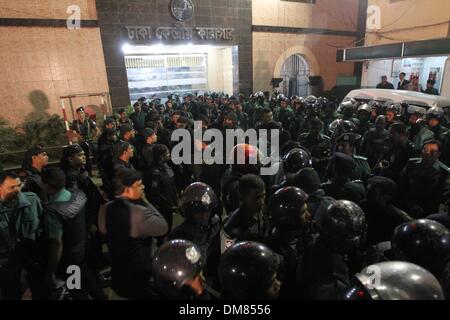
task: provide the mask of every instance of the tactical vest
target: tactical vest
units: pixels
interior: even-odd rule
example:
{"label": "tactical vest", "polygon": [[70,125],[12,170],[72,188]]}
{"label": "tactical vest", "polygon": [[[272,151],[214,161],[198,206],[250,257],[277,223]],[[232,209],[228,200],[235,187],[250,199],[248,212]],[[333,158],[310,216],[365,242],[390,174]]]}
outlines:
{"label": "tactical vest", "polygon": [[72,264],[79,265],[83,262],[87,237],[87,232],[85,216],[85,209],[87,202],[87,196],[80,190],[73,190],[71,198],[69,201],[49,203],[46,209],[46,215],[51,212],[52,213],[63,221],[63,234],[62,238],[63,244],[63,254],[58,268],[65,274],[65,267]]}

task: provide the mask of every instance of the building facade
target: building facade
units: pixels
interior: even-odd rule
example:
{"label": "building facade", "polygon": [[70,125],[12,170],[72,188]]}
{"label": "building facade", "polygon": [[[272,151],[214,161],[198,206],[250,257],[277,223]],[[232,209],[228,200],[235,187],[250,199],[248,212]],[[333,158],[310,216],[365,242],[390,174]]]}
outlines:
{"label": "building facade", "polygon": [[255,91],[267,91],[272,89],[271,78],[283,78],[279,90],[288,95],[307,95],[311,93],[315,94],[314,85],[321,82],[323,90],[329,91],[339,83],[339,78],[353,78],[355,70],[353,64],[341,63],[336,63],[336,51],[354,43],[357,38],[361,36],[358,27],[358,20],[361,4],[365,12],[364,1],[352,0],[342,0],[338,1],[330,0],[305,1],[273,0],[253,0],[252,4],[253,10],[253,82]]}
{"label": "building facade", "polygon": [[[288,95],[306,95],[333,88],[358,74],[357,64],[352,62],[336,62],[336,52],[354,43],[361,35],[360,20],[361,12],[365,12],[364,1],[351,0],[98,0],[23,0],[12,1],[0,0],[1,55],[0,66],[0,102],[4,107],[4,118],[16,126],[29,116],[54,114],[61,114],[61,97],[81,94],[110,92],[113,108],[129,106],[140,97],[166,96],[170,93],[184,94],[194,92],[218,91],[233,94],[273,90],[274,86]],[[73,109],[80,105],[90,105],[99,110],[104,101],[96,97],[73,98],[68,116],[73,118]]]}
{"label": "building facade", "polygon": [[369,0],[367,26],[364,48],[351,48],[346,51],[345,57],[347,61],[364,61],[361,87],[374,87],[381,81],[381,77],[386,75],[389,81],[397,88],[399,72],[405,72],[407,81],[414,76],[418,76],[420,85],[425,88],[428,79],[435,80],[435,88],[443,95],[450,96],[450,65],[449,61],[450,47],[450,1],[444,0]]}
{"label": "building facade", "polygon": [[[2,117],[13,125],[19,125],[25,120],[31,120],[54,113],[61,115],[61,96],[77,93],[109,92],[99,27],[97,21],[97,13],[94,0],[16,0],[14,1],[0,1],[0,104],[2,108]],[[73,101],[79,105],[100,105],[101,101],[97,98],[81,98]],[[75,14],[75,18],[81,18],[80,25],[72,25],[71,17]]]}

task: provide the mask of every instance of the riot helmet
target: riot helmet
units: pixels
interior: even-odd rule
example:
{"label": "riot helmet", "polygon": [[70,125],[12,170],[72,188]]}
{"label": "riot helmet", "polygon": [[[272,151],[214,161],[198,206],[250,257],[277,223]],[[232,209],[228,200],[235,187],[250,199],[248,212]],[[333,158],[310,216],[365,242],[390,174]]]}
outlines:
{"label": "riot helmet", "polygon": [[310,219],[307,206],[308,194],[299,188],[293,187],[287,187],[279,190],[271,196],[269,204],[269,213],[270,221],[272,226],[283,230],[295,230],[299,229],[308,223]]}
{"label": "riot helmet", "polygon": [[304,168],[308,167],[312,167],[312,161],[310,153],[304,149],[300,148],[294,148],[287,153],[283,158],[283,168],[286,174],[295,174]]}
{"label": "riot helmet", "polygon": [[171,240],[171,241],[164,243],[158,250],[153,258],[152,265],[153,274],[156,286],[163,294],[170,298],[180,297],[183,288],[187,283],[195,278],[202,271],[203,258],[200,249],[191,242],[186,240]]}
{"label": "riot helmet", "polygon": [[436,278],[427,270],[417,265],[407,262],[391,261],[389,262],[383,262],[368,266],[355,276],[354,283],[356,284],[343,296],[347,300],[444,300],[444,295],[441,286]]}
{"label": "riot helmet", "polygon": [[222,292],[225,299],[243,300],[244,299],[273,299],[277,297],[279,289],[279,284],[276,278],[280,263],[278,255],[264,245],[256,242],[248,241],[237,243],[228,249],[221,257],[219,268],[219,277],[222,287]]}
{"label": "riot helmet", "polygon": [[350,250],[359,248],[363,246],[365,241],[367,226],[364,212],[358,205],[353,202],[345,200],[338,200],[331,203],[326,210],[320,217],[318,221],[317,226],[322,237],[329,242],[330,245],[339,252],[347,252]]}
{"label": "riot helmet", "polygon": [[450,231],[445,227],[439,223],[428,219],[423,219],[419,220],[414,220],[403,224],[397,227],[394,232],[391,240],[393,252],[396,259],[406,261],[417,264],[436,274],[440,273],[444,265],[450,258]]}

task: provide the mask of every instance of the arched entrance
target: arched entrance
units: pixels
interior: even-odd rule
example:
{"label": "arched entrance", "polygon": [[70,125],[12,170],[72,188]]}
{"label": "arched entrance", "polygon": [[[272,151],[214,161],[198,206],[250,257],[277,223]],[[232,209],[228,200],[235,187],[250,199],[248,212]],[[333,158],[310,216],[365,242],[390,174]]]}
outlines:
{"label": "arched entrance", "polygon": [[281,84],[281,88],[284,95],[289,96],[300,96],[304,97],[308,96],[310,91],[309,82],[310,68],[308,63],[301,55],[297,54],[292,54],[284,61],[281,70],[281,77],[283,80]]}

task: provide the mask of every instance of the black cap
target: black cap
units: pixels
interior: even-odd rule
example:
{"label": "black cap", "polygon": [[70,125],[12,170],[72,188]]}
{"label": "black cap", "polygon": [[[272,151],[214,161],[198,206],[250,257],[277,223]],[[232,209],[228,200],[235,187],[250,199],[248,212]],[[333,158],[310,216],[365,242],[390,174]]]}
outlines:
{"label": "black cap", "polygon": [[45,152],[43,148],[41,146],[38,146],[34,147],[28,150],[26,154],[30,157],[35,156],[36,156]]}
{"label": "black cap", "polygon": [[133,130],[134,130],[133,126],[129,124],[124,124],[120,126],[120,135],[123,135],[124,133],[129,132]]}
{"label": "black cap", "polygon": [[63,151],[63,156],[64,158],[68,158],[74,155],[85,151],[77,144],[72,144],[74,145],[67,146]]}
{"label": "black cap", "polygon": [[145,128],[142,133],[143,136],[146,141],[147,139],[147,138],[153,135],[154,133],[155,135],[155,131],[153,129],[149,128]]}
{"label": "black cap", "polygon": [[85,108],[82,106],[76,109],[77,114],[79,112],[85,112]]}

